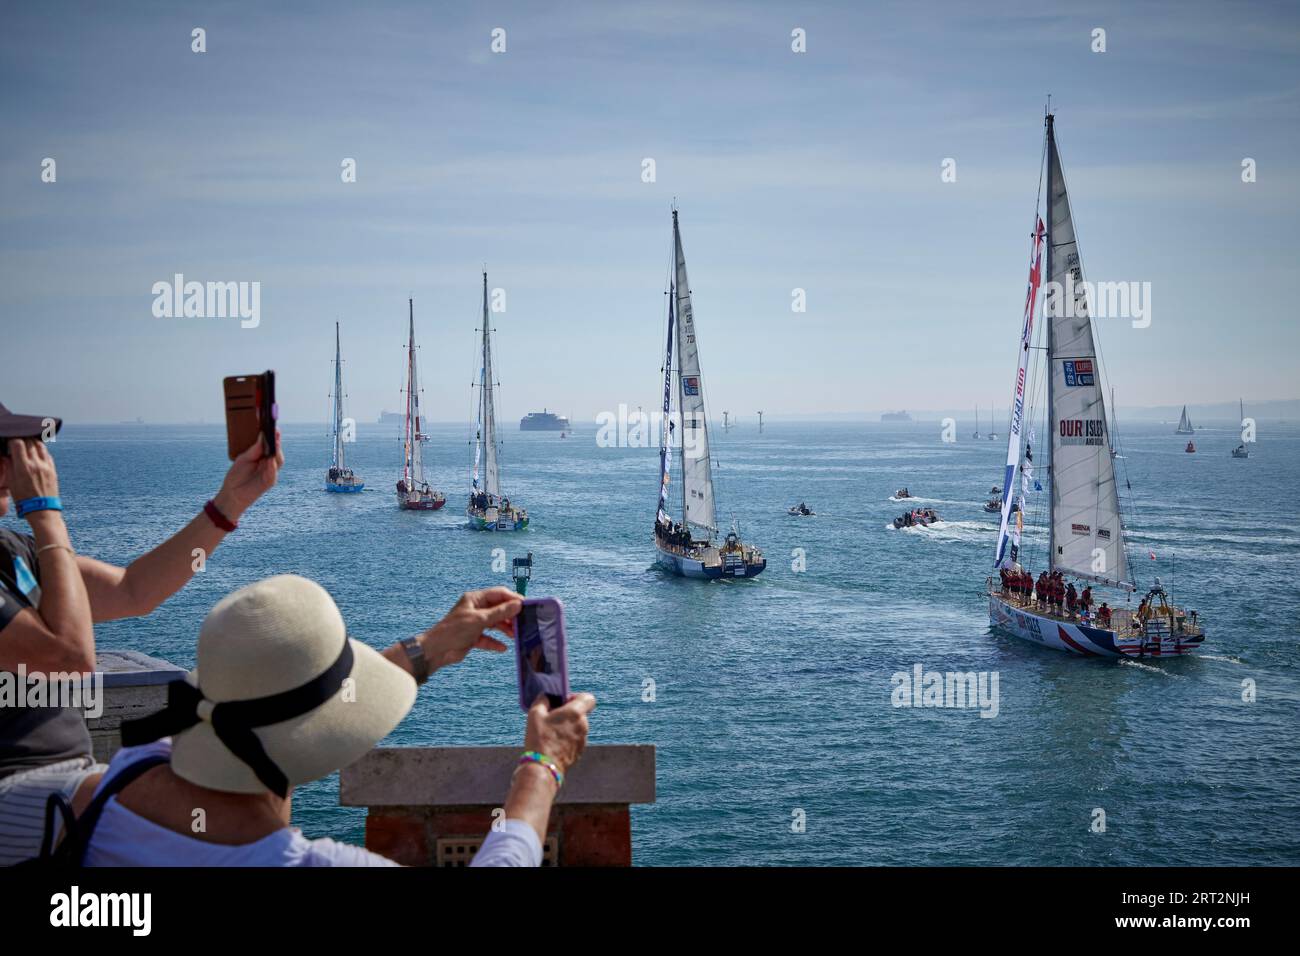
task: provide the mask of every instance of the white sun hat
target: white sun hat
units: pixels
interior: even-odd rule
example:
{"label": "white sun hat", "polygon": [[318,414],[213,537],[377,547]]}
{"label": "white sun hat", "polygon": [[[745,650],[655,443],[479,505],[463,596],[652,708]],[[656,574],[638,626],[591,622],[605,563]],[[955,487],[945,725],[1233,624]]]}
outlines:
{"label": "white sun hat", "polygon": [[347,637],[343,619],[333,599],[320,585],[300,576],[280,574],[241,588],[219,600],[202,623],[197,652],[198,668],[169,687],[168,705],[162,712],[122,725],[124,746],[173,735],[171,769],[179,776],[200,786],[225,792],[256,793],[269,790],[283,796],[292,787],[320,778],[357,760],[395,728],[411,708],[418,688],[412,676],[365,644]]}

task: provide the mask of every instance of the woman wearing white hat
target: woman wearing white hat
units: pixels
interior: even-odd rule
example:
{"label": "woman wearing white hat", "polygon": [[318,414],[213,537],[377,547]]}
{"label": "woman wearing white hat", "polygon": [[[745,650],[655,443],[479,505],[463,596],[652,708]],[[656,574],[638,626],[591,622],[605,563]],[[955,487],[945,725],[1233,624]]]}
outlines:
{"label": "woman wearing white hat", "polygon": [[[75,552],[64,523],[57,471],[47,443],[54,441],[63,421],[57,417],[13,413],[0,403],[0,519],[12,509],[29,524],[30,535],[0,527],[0,672],[52,679],[95,671],[94,623],[147,614],[187,583],[195,571],[195,548],[210,556],[246,510],[275,483],[284,457],[278,446],[271,455],[260,439],[233,462],[217,495],[177,534],[123,568]],[[60,794],[78,811],[86,805],[103,766],[94,761],[89,733],[79,708],[54,706],[0,706],[0,867],[34,856],[40,845],[45,800],[52,793]]]}
{"label": "woman wearing white hat", "polygon": [[[504,587],[466,593],[447,616],[428,631],[379,652],[348,636],[338,608],[324,588],[304,578],[281,574],[242,588],[220,600],[204,620],[199,638],[196,671],[169,686],[168,706],[158,714],[122,724],[123,749],[115,756],[71,841],[72,851],[86,865],[274,866],[391,865],[390,861],[366,850],[327,839],[310,840],[289,826],[292,788],[329,774],[357,760],[395,728],[413,705],[418,683],[432,669],[462,660],[472,648],[505,651],[505,645],[484,632],[493,628],[511,637],[522,598]],[[565,774],[586,745],[587,715],[596,705],[591,694],[578,694],[554,710],[541,697],[529,713],[525,751],[505,803],[506,823],[487,836],[474,865],[539,865],[551,805]]]}

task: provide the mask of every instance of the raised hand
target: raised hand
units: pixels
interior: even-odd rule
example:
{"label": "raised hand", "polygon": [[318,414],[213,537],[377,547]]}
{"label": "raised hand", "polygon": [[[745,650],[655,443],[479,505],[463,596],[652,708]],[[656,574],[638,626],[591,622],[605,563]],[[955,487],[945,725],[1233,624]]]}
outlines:
{"label": "raised hand", "polygon": [[587,715],[596,708],[596,700],[589,692],[574,693],[561,707],[551,707],[545,694],[540,694],[533,702],[528,713],[524,749],[543,754],[555,762],[562,774],[567,772],[578,760],[586,745],[589,727]]}
{"label": "raised hand", "polygon": [[10,481],[10,494],[15,502],[34,497],[57,497],[59,493],[58,479],[54,461],[44,443],[38,439],[9,439],[9,453],[12,463]]}
{"label": "raised hand", "polygon": [[507,644],[485,633],[489,628],[509,637],[514,638],[514,620],[522,608],[522,596],[505,587],[499,586],[465,593],[443,619],[422,635],[422,642],[431,670],[459,662],[474,648],[500,653],[507,649]]}
{"label": "raised hand", "polygon": [[214,499],[215,506],[230,520],[237,522],[244,512],[264,493],[276,483],[279,471],[285,461],[277,428],[275,455],[265,455],[265,443],[260,435],[255,443],[238,456],[231,465],[220,490]]}

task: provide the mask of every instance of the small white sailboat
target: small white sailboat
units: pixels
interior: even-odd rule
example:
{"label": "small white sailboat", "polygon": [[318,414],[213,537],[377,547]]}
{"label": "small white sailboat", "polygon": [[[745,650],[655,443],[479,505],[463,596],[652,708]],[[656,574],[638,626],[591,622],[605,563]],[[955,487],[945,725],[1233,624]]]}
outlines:
{"label": "small white sailboat", "polygon": [[[1053,115],[1046,115],[1046,224],[1037,218],[1030,259],[1030,277],[1021,333],[995,566],[1005,578],[1001,587],[990,577],[988,587],[990,624],[1023,640],[1079,655],[1106,657],[1161,657],[1185,655],[1201,646],[1205,637],[1197,612],[1177,608],[1157,577],[1136,611],[1112,608],[1104,601],[1094,614],[1089,607],[1073,606],[1073,582],[1066,586],[1066,577],[1131,593],[1136,590],[1128,559],[1093,330],[1068,193],[1055,138]],[[1047,567],[1037,587],[1019,561],[1027,494],[1042,487],[1033,477],[1032,430],[1021,448],[1028,399],[1025,386],[1031,356],[1040,267],[1045,254],[1048,285],[1044,305],[1047,416],[1050,454],[1047,523]],[[1074,309],[1063,308],[1060,299],[1068,274],[1074,278]]]}
{"label": "small white sailboat", "polygon": [[396,483],[397,504],[402,510],[433,511],[440,509],[445,503],[445,495],[431,488],[424,477],[422,459],[422,445],[429,440],[423,432],[420,405],[420,393],[413,320],[413,300],[408,299],[409,318],[407,356],[406,397],[403,432],[404,465],[402,478]]}
{"label": "small white sailboat", "polygon": [[995,407],[991,404],[990,411],[990,430],[986,440],[993,441],[997,440],[999,436],[993,429],[993,423],[995,419]]}
{"label": "small white sailboat", "polygon": [[1176,434],[1194,434],[1194,428],[1190,422],[1188,417],[1186,404],[1182,409],[1180,420],[1176,430]]}
{"label": "small white sailboat", "polygon": [[[487,274],[484,270],[483,277],[481,362],[478,386],[480,390],[474,458],[471,473],[471,488],[467,509],[469,524],[474,530],[493,531],[516,531],[526,529],[530,520],[527,511],[514,505],[509,498],[502,495],[500,487],[500,446],[495,415],[495,382],[492,363],[487,282]],[[483,466],[482,476],[479,471],[480,459]]]}
{"label": "small white sailboat", "polygon": [[979,427],[979,415],[978,406],[976,406],[975,413],[976,422],[975,423],[975,429],[972,435],[972,438],[979,441],[982,437]]}
{"label": "small white sailboat", "polygon": [[[673,234],[674,280],[670,281],[667,342],[664,366],[664,427],[661,434],[661,473],[654,531],[657,565],[672,573],[690,578],[747,578],[759,575],[767,565],[761,550],[744,543],[735,524],[720,545],[715,539],[718,534],[704,386],[700,366],[697,334],[676,209],[672,210]],[[670,478],[670,449],[673,445],[672,400],[675,393],[682,432],[676,436],[676,455],[681,487],[681,522],[675,524],[668,514],[667,503]],[[674,353],[678,359],[678,369],[673,368]]]}
{"label": "small white sailboat", "polygon": [[364,483],[345,462],[345,440],[346,434],[344,426],[343,401],[344,397],[341,370],[341,353],[339,325],[336,321],[336,344],[335,375],[333,393],[333,456],[326,478],[326,490],[335,493],[356,493],[364,489]]}
{"label": "small white sailboat", "polygon": [[[1234,459],[1245,459],[1249,458],[1249,451],[1244,439],[1237,447],[1233,449],[1231,454]],[[1239,415],[1242,429],[1245,429],[1244,403],[1239,398]]]}

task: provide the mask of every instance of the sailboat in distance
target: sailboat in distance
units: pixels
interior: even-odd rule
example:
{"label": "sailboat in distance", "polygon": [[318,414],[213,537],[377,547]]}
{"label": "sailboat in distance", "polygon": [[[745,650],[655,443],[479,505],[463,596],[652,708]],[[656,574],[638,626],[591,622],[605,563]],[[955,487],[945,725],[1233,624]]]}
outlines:
{"label": "sailboat in distance", "polygon": [[1189,420],[1186,405],[1184,405],[1182,411],[1179,423],[1175,434],[1194,434],[1194,429]]}
{"label": "sailboat in distance", "polygon": [[421,390],[419,384],[413,321],[413,300],[408,299],[409,320],[406,398],[403,437],[404,458],[403,477],[396,483],[398,507],[404,510],[431,511],[439,509],[445,504],[445,496],[430,487],[424,477],[422,459],[422,444],[429,439],[421,432],[422,424],[419,399]]}
{"label": "sailboat in distance", "polygon": [[343,395],[339,323],[336,321],[336,342],[335,375],[333,393],[333,455],[326,479],[326,491],[338,493],[359,493],[364,487],[364,482],[346,465],[344,448],[346,432],[344,425],[343,404]]}
{"label": "sailboat in distance", "polygon": [[[1033,643],[1084,656],[1156,658],[1189,654],[1206,639],[1196,612],[1176,607],[1157,577],[1135,612],[1126,606],[1136,588],[1125,546],[1125,525],[1121,511],[1092,321],[1070,202],[1055,138],[1053,114],[1046,118],[1046,224],[1036,214],[1030,259],[1030,276],[1022,323],[1002,497],[1001,519],[994,565],[1001,577],[1001,586],[990,577],[987,585],[991,626]],[[1047,442],[1049,450],[1046,569],[1036,583],[1021,562],[1021,537],[1030,494],[1042,486],[1034,479],[1033,428],[1021,443],[1029,401],[1025,383],[1041,379],[1027,374],[1029,361],[1046,361]],[[1076,600],[1073,580],[1124,591],[1126,608],[1113,608],[1105,600],[1095,609]],[[1047,280],[1044,298],[1045,349],[1032,348],[1036,300],[1044,255]],[[1061,303],[1067,276],[1073,277],[1073,309]]]}
{"label": "sailboat in distance", "polygon": [[990,430],[987,436],[987,440],[994,441],[998,439],[997,433],[993,430],[996,411],[994,406],[990,405]]}
{"label": "sailboat in distance", "polygon": [[[676,209],[672,211],[674,268],[668,296],[667,344],[664,363],[663,426],[661,433],[659,496],[654,528],[657,565],[671,573],[691,578],[753,577],[765,570],[766,562],[761,551],[742,542],[735,524],[720,545],[715,541],[718,534],[703,377],[700,366],[697,335]],[[675,524],[669,515],[667,502],[670,483],[670,452],[677,423],[671,419],[674,393],[681,426],[675,445],[681,489],[681,522]],[[679,363],[673,368],[674,352]]]}
{"label": "sailboat in distance", "polygon": [[[1249,451],[1244,439],[1237,447],[1232,450],[1231,456],[1236,459],[1245,459],[1249,458]],[[1239,398],[1239,412],[1242,430],[1245,430],[1244,402]]]}
{"label": "sailboat in distance", "polygon": [[[500,443],[498,439],[495,414],[495,380],[493,374],[486,270],[483,280],[481,363],[478,386],[480,390],[477,415],[477,429],[467,514],[470,527],[475,530],[498,531],[526,530],[529,520],[527,511],[514,505],[500,491]],[[480,459],[483,466],[481,477],[479,471]]]}
{"label": "sailboat in distance", "polygon": [[976,406],[975,413],[976,420],[975,429],[972,435],[972,439],[978,440],[983,437],[979,429],[979,417],[978,406]]}

